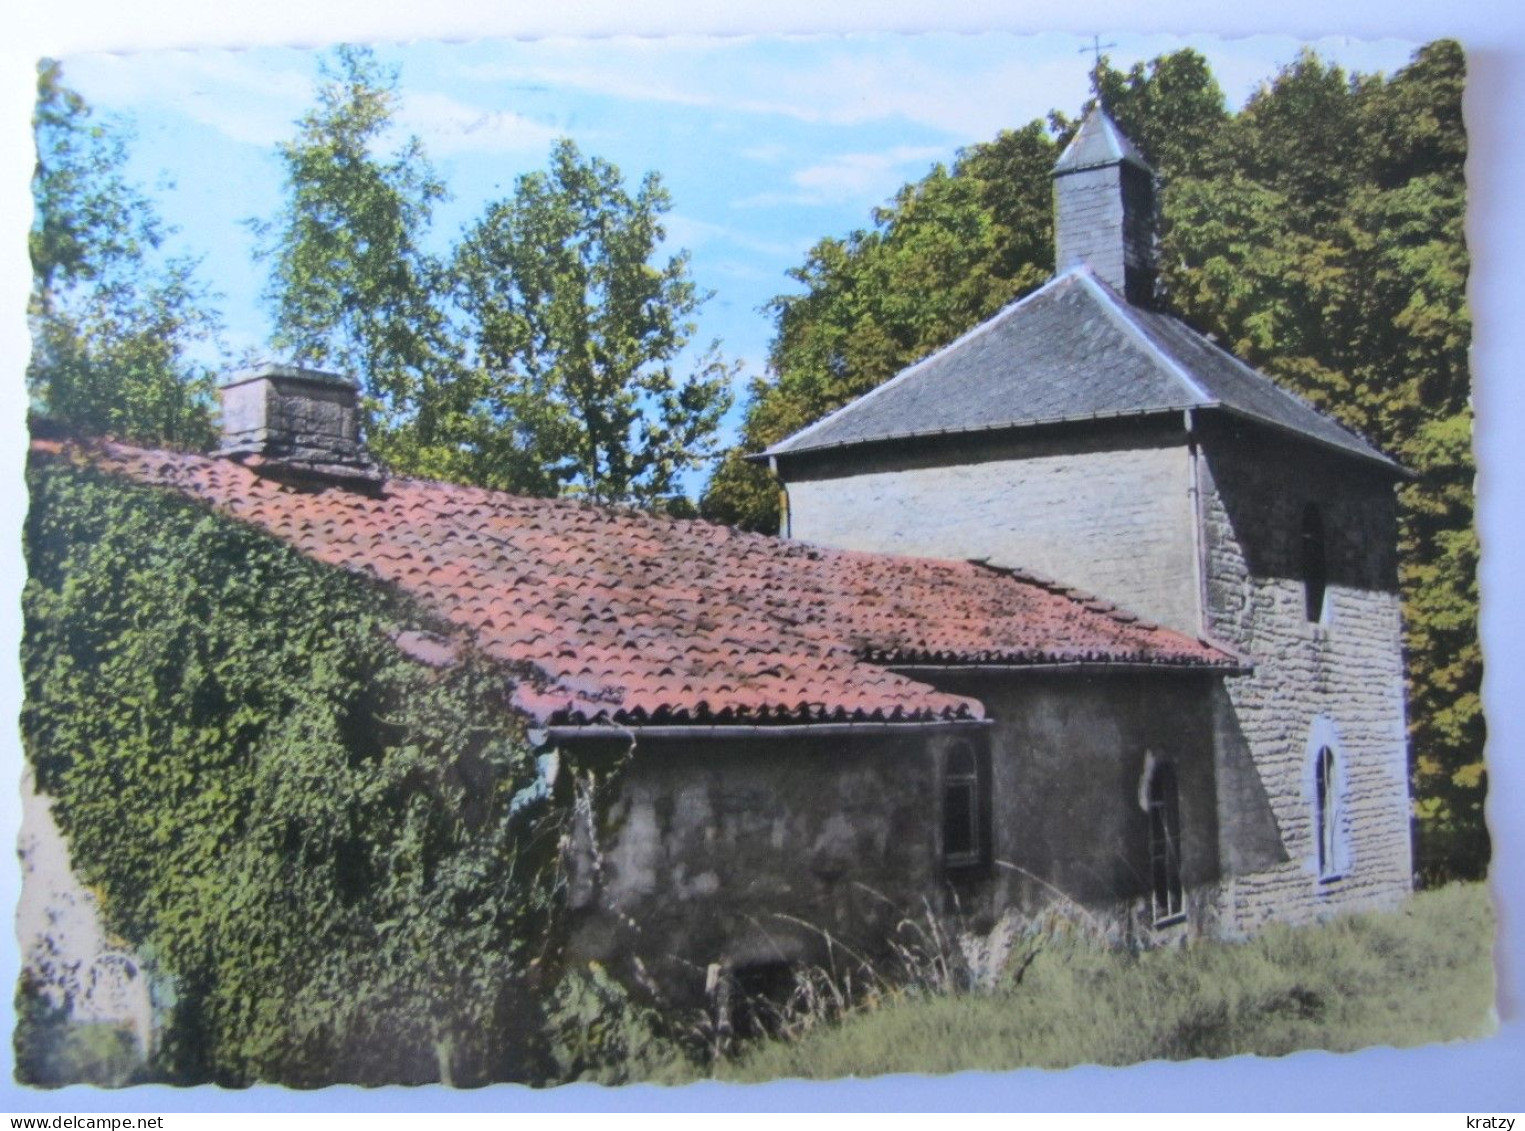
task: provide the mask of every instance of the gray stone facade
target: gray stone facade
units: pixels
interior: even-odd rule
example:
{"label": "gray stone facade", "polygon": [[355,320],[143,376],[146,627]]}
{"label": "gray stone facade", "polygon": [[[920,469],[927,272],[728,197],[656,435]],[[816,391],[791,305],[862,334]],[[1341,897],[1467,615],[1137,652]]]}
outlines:
{"label": "gray stone facade", "polygon": [[219,388],[222,416],[222,444],[217,454],[240,458],[255,457],[275,472],[284,471],[296,477],[366,483],[378,482],[381,478],[362,441],[358,385],[342,376],[322,371],[279,364],[266,364],[231,376]]}
{"label": "gray stone facade", "polygon": [[1138,426],[1101,435],[1069,429],[1041,437],[1009,434],[1001,438],[971,438],[958,447],[903,444],[894,450],[826,452],[806,462],[793,459],[786,471],[789,536],[802,540],[853,549],[943,558],[986,558],[1001,567],[1022,569],[1104,597],[1161,624],[1196,635],[1200,625],[1190,461],[1179,416],[1162,427]]}
{"label": "gray stone facade", "polygon": [[705,997],[709,966],[735,971],[781,963],[830,961],[826,938],[854,950],[879,952],[901,918],[942,891],[936,804],[940,761],[955,741],[983,742],[986,728],[965,726],[842,733],[825,728],[784,728],[772,735],[646,737],[566,744],[570,767],[618,767],[596,794],[579,797],[566,855],[572,957],[610,964],[631,984],[653,985],[674,1004],[693,1004]]}
{"label": "gray stone facade", "polygon": [[[1130,944],[1217,930],[1222,875],[1212,700],[1219,678],[1202,672],[965,671],[916,669],[910,674],[944,690],[981,699],[991,723],[833,731],[786,727],[773,734],[626,737],[566,743],[569,766],[619,768],[578,805],[567,856],[572,956],[606,963],[675,1004],[697,1003],[717,970],[736,973],[783,963],[831,963],[832,955],[880,958],[902,921],[953,914],[977,931],[987,931],[1008,913],[1030,921],[1053,911],[1089,924],[1101,935]],[[1179,786],[1179,870],[1187,902],[1183,913],[1163,923],[1152,902],[1149,816],[1143,801],[1148,775],[1168,764]],[[944,831],[948,761],[960,744],[982,759],[983,855],[974,863],[950,862]]]}
{"label": "gray stone facade", "polygon": [[[1244,860],[1228,894],[1230,920],[1239,931],[1250,931],[1270,920],[1301,921],[1334,911],[1393,906],[1410,892],[1412,870],[1405,706],[1396,553],[1396,498],[1389,478],[1298,445],[1225,429],[1205,429],[1202,511],[1207,632],[1255,659],[1255,673],[1227,680],[1219,714],[1220,758],[1249,757],[1274,814],[1286,860]],[[1317,507],[1327,531],[1328,584],[1321,617],[1310,621],[1300,544],[1303,515],[1310,504]],[[1318,859],[1316,759],[1324,746],[1335,754],[1335,859],[1322,875]],[[1232,826],[1239,798],[1224,794],[1224,822]]]}
{"label": "gray stone facade", "polygon": [[[1396,559],[1396,502],[1391,475],[1380,468],[1269,432],[1201,414],[1177,427],[1063,431],[985,439],[965,446],[842,449],[782,464],[795,537],[854,548],[949,557],[987,557],[1005,566],[1033,569],[1240,652],[1254,670],[1202,688],[1179,710],[1151,695],[1161,728],[1148,734],[1136,718],[1131,738],[1116,732],[1120,718],[1133,717],[1138,699],[1131,692],[1097,700],[1090,685],[1074,684],[1065,692],[1094,728],[1086,738],[1049,736],[1056,751],[1110,741],[1110,752],[1050,763],[1017,753],[1035,744],[1013,737],[1029,726],[1032,707],[1011,691],[973,690],[995,721],[995,775],[1029,774],[1026,791],[1060,812],[1072,796],[1098,840],[1090,848],[1070,843],[1076,862],[1118,838],[1119,787],[1107,801],[1094,796],[1096,767],[1176,746],[1210,749],[1213,813],[1188,804],[1199,779],[1183,773],[1182,831],[1200,890],[1193,929],[1238,936],[1272,921],[1303,921],[1336,911],[1393,906],[1411,890],[1411,849],[1401,632]],[[1104,883],[1081,882],[1042,847],[1019,838],[1008,845],[1012,863],[1062,881],[1096,906],[1128,896],[1126,876],[1114,874]],[[1301,534],[1308,504],[1316,505],[1326,531],[1326,585],[1320,616],[1310,621]],[[1335,778],[1328,798],[1334,858],[1320,862],[1317,758],[1326,746],[1334,755]],[[1027,904],[1035,893],[1003,891],[996,903]],[[1009,812],[1020,828],[1034,827],[1020,808]]]}

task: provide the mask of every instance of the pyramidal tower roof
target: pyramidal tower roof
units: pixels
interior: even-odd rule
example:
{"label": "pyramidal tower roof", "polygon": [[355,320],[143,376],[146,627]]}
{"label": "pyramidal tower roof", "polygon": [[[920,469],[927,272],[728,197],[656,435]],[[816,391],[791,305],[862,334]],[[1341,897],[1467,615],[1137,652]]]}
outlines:
{"label": "pyramidal tower roof", "polygon": [[762,457],[786,457],[809,451],[869,444],[900,444],[917,437],[1006,430],[1125,417],[1141,417],[1192,410],[1216,412],[1298,436],[1317,445],[1402,475],[1401,469],[1369,443],[1174,318],[1130,303],[1083,265],[1062,274],[961,337],[845,407],[770,447]]}
{"label": "pyramidal tower roof", "polygon": [[750,458],[775,460],[826,449],[903,443],[915,438],[1004,431],[1117,418],[1174,415],[1184,411],[1222,414],[1304,440],[1402,477],[1404,470],[1364,439],[1148,301],[1154,289],[1155,257],[1153,171],[1102,107],[1092,108],[1053,169],[1057,275],[1043,286],[856,400]]}
{"label": "pyramidal tower roof", "polygon": [[1102,107],[1098,104],[1087,113],[1079,129],[1059,158],[1051,172],[1055,175],[1123,163],[1132,164],[1146,171],[1153,172],[1141,154]]}

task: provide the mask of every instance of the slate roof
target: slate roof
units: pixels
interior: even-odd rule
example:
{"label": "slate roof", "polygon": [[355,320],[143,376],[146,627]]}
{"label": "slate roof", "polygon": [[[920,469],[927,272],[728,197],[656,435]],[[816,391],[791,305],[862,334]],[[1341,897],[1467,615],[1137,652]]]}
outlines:
{"label": "slate roof", "polygon": [[1147,171],[1152,171],[1142,155],[1099,105],[1089,111],[1052,170],[1054,175],[1125,162],[1133,164]]}
{"label": "slate roof", "polygon": [[1292,433],[1340,452],[1399,471],[1397,465],[1368,443],[1171,316],[1132,305],[1082,264],[1060,275],[958,339],[852,403],[771,447],[764,457],[934,434],[995,430],[1090,418],[1142,415],[1189,409],[1221,411]]}
{"label": "slate roof", "polygon": [[1243,670],[1230,653],[1039,580],[974,564],[831,550],[708,524],[565,500],[538,500],[435,482],[392,478],[373,496],[340,488],[300,489],[233,461],[98,442],[35,440],[33,459],[75,462],[137,483],[168,488],[275,536],[317,561],[370,576],[410,595],[490,656],[534,673],[517,685],[516,701],[532,718],[545,725],[949,720],[981,718],[981,705],[885,669],[895,664],[1135,664]]}

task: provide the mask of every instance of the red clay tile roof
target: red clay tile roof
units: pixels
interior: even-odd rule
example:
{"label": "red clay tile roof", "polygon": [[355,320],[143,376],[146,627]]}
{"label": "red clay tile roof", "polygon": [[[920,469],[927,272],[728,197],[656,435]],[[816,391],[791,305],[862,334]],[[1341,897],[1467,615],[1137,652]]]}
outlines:
{"label": "red clay tile roof", "polygon": [[1031,578],[967,563],[850,552],[574,501],[526,499],[483,489],[394,478],[374,497],[339,488],[305,491],[231,461],[113,444],[41,441],[33,442],[34,458],[68,458],[143,484],[167,487],[268,532],[312,558],[395,585],[469,634],[484,653],[543,675],[540,687],[521,681],[515,701],[540,724],[915,721],[983,717],[978,701],[937,691],[884,665],[1110,663],[1236,668],[1238,660],[1217,648]]}

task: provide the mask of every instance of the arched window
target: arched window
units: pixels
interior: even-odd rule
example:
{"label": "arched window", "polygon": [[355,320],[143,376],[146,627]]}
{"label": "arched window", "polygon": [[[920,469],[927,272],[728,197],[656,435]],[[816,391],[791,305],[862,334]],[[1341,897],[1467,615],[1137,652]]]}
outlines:
{"label": "arched window", "polygon": [[957,742],[949,749],[944,766],[943,782],[942,839],[944,864],[950,868],[969,868],[985,865],[989,856],[989,825],[985,794],[986,767],[972,746],[966,742]]}
{"label": "arched window", "polygon": [[1318,504],[1310,503],[1304,508],[1301,537],[1301,563],[1305,594],[1305,612],[1308,622],[1317,623],[1323,621],[1328,577],[1326,541],[1323,517]]}
{"label": "arched window", "polygon": [[1315,768],[1315,828],[1317,839],[1317,859],[1318,873],[1321,880],[1337,879],[1341,872],[1338,829],[1339,821],[1339,800],[1335,756],[1331,746],[1323,745],[1317,750]]}
{"label": "arched window", "polygon": [[1184,916],[1184,894],[1181,875],[1181,865],[1178,788],[1173,767],[1166,762],[1153,765],[1147,784],[1147,802],[1152,910],[1154,921],[1157,926],[1177,921]]}

